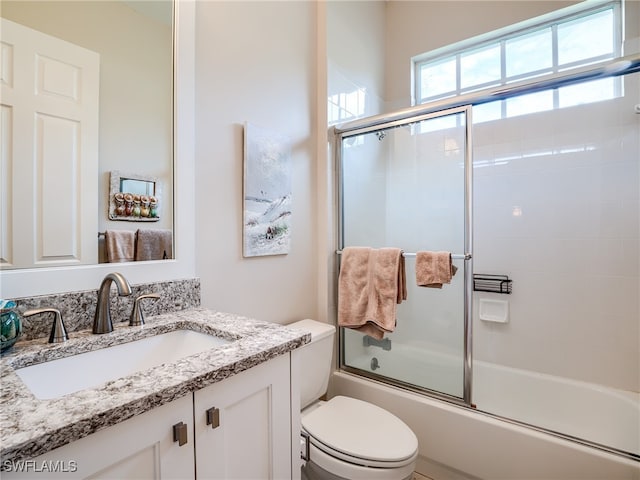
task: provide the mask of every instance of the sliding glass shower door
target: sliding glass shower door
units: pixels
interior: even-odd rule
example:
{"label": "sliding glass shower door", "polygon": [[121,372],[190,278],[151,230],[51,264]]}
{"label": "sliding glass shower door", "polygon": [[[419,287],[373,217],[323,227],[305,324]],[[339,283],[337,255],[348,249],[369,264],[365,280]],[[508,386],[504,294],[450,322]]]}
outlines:
{"label": "sliding glass shower door", "polygon": [[[341,364],[344,369],[355,369],[358,373],[418,390],[427,390],[470,403],[470,346],[466,344],[469,315],[471,262],[470,213],[470,186],[469,109],[459,108],[407,120],[393,122],[339,135],[340,208],[341,246],[397,247],[404,250],[408,293],[407,300],[398,305],[396,330],[380,342],[350,329],[341,329]],[[415,253],[422,250],[451,252],[457,270],[450,284],[437,288],[417,286],[415,278]]]}

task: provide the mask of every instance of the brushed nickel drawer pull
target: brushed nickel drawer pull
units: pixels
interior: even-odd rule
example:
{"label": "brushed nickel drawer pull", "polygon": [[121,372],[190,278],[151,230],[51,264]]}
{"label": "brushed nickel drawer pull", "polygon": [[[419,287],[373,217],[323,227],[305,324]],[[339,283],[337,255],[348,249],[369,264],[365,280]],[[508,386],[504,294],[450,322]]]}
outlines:
{"label": "brushed nickel drawer pull", "polygon": [[184,422],[180,422],[173,426],[173,441],[179,443],[179,446],[183,446],[188,442],[187,437],[187,426]]}
{"label": "brushed nickel drawer pull", "polygon": [[219,408],[213,407],[206,411],[206,421],[207,425],[211,425],[213,429],[217,428],[220,424],[219,412]]}

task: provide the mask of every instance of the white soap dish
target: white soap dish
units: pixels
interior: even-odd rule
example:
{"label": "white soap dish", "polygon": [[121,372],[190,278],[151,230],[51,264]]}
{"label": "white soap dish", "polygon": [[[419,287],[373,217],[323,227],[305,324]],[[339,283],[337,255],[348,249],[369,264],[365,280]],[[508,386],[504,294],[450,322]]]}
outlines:
{"label": "white soap dish", "polygon": [[479,301],[479,318],[484,321],[503,323],[508,323],[509,319],[509,302],[506,300],[498,300],[482,298]]}

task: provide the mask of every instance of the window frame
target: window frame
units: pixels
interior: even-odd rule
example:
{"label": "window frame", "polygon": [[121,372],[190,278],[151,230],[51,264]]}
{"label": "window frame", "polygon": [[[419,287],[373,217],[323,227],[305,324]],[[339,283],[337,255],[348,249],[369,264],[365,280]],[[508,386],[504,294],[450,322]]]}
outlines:
{"label": "window frame", "polygon": [[[477,92],[531,78],[542,78],[588,65],[596,65],[622,56],[623,34],[623,21],[621,0],[588,0],[580,4],[569,7],[504,28],[413,57],[411,62],[412,96],[412,105],[418,105],[447,98],[451,98],[472,92]],[[607,54],[594,56],[586,59],[560,65],[558,51],[558,26],[583,18],[597,14],[611,9],[613,16],[613,56]],[[506,76],[506,43],[512,39],[522,38],[547,28],[551,28],[552,56],[551,67],[510,76]],[[463,55],[491,47],[500,46],[500,79],[461,88],[461,59]],[[422,97],[422,66],[455,60],[456,76],[455,88],[439,94]],[[560,104],[558,89],[553,90],[553,109],[558,109]],[[506,101],[501,103],[501,118],[507,118]],[[620,81],[616,83],[614,96],[621,95]]]}

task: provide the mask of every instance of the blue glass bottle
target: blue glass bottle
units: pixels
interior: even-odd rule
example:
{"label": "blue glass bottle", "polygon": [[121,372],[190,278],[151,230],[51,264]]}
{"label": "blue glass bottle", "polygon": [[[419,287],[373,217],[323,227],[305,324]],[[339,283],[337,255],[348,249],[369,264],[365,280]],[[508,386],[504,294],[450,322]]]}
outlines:
{"label": "blue glass bottle", "polygon": [[6,350],[12,347],[18,340],[22,333],[22,319],[17,310],[17,306],[16,302],[8,300],[0,300],[0,351],[4,352]]}

